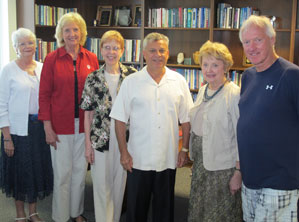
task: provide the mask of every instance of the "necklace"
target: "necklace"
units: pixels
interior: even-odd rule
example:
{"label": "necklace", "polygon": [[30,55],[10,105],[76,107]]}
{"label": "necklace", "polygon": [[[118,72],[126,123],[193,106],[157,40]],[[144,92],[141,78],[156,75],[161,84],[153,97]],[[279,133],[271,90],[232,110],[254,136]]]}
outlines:
{"label": "necklace", "polygon": [[217,91],[210,96],[207,94],[208,86],[209,88],[209,84],[208,82],[204,92],[203,102],[207,102],[213,98],[221,91],[225,84],[227,80],[217,89]]}

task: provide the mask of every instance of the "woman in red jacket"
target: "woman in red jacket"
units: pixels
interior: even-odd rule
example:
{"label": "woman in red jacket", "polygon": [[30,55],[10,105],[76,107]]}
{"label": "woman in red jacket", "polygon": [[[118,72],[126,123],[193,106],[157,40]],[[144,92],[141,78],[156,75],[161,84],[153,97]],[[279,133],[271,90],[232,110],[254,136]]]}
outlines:
{"label": "woman in red jacket", "polygon": [[87,36],[86,24],[82,17],[77,13],[72,12],[62,16],[58,23],[55,36],[59,48],[46,56],[41,76],[39,99],[39,119],[43,120],[46,136],[47,143],[51,145],[51,153],[54,176],[54,184],[52,217],[54,221],[64,222],[68,221],[70,217],[77,222],[87,221],[82,215],[83,211],[85,178],[86,172],[86,161],[84,155],[84,115],[83,111],[79,109],[79,104],[86,77],[90,73],[99,68],[98,61],[96,55],[83,48]]}

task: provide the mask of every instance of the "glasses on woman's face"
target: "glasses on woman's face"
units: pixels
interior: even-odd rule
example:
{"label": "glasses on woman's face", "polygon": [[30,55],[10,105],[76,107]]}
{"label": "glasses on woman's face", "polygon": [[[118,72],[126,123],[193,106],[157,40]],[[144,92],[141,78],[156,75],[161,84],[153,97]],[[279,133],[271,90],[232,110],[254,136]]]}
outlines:
{"label": "glasses on woman's face", "polygon": [[114,51],[118,52],[120,49],[120,47],[116,46],[112,46],[107,45],[103,46],[103,49],[106,51]]}

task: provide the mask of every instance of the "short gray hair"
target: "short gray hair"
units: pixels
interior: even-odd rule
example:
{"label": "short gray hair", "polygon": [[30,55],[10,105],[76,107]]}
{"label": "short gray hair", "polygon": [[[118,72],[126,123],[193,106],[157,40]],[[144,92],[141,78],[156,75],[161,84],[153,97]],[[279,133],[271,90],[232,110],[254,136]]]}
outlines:
{"label": "short gray hair", "polygon": [[243,44],[242,35],[251,25],[254,25],[263,29],[264,29],[266,34],[269,38],[276,37],[276,33],[270,21],[270,19],[265,16],[263,16],[251,15],[242,25],[242,26],[239,32],[239,39]]}
{"label": "short gray hair", "polygon": [[19,42],[20,39],[26,37],[31,37],[33,38],[35,43],[36,43],[36,37],[34,33],[30,30],[26,28],[20,28],[18,29],[12,33],[12,39],[13,47],[17,53],[17,50]]}
{"label": "short gray hair", "polygon": [[162,40],[166,42],[168,48],[169,44],[169,38],[166,36],[160,33],[154,32],[152,32],[147,35],[143,41],[143,49],[145,49],[150,42]]}

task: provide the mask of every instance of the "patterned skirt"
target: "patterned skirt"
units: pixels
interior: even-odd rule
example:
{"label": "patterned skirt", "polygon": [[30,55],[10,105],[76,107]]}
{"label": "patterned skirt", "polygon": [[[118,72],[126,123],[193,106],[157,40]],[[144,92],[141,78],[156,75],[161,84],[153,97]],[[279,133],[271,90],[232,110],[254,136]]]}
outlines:
{"label": "patterned skirt", "polygon": [[12,197],[16,200],[24,201],[29,203],[33,203],[37,201],[37,198],[42,199],[51,194],[53,187],[53,173],[51,160],[50,147],[46,143],[44,130],[42,121],[35,120],[35,121],[28,121],[28,136],[22,136],[12,135],[13,144],[15,149],[12,157],[7,156],[4,150],[3,136],[2,134],[1,143],[0,168],[0,187],[7,197]]}
{"label": "patterned skirt", "polygon": [[242,222],[241,195],[239,190],[235,195],[231,195],[229,188],[229,182],[234,172],[234,168],[225,170],[211,171],[206,170],[203,165],[202,144],[202,138],[192,133],[191,141],[192,143],[192,148],[194,163],[193,161],[192,176],[189,204],[188,217],[188,222]]}

